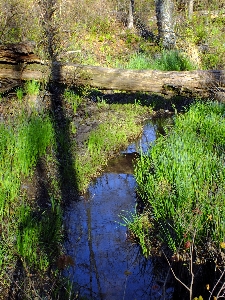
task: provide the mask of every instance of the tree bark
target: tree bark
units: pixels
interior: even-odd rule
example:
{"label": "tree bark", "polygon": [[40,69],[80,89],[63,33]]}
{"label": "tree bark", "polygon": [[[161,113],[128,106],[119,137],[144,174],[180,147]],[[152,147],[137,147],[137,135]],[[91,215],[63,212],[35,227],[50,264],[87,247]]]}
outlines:
{"label": "tree bark", "polygon": [[194,0],[188,0],[187,4],[188,14],[188,18],[191,19],[193,15]]}
{"label": "tree bark", "polygon": [[53,64],[51,71],[48,66],[39,64],[27,64],[18,68],[8,65],[8,67],[0,65],[0,92],[3,92],[14,86],[20,85],[22,80],[48,80],[56,82],[54,83],[64,84],[68,86],[88,86],[100,89],[111,90],[133,91],[148,92],[166,94],[178,93],[181,94],[198,94],[206,96],[210,94],[214,90],[220,90],[225,87],[225,71],[180,71],[136,70],[113,69],[93,66],[85,66],[70,64],[62,64],[57,62]]}
{"label": "tree bark", "polygon": [[147,70],[135,70],[117,69],[89,66],[82,66],[70,64],[64,64],[56,63],[54,69],[53,67],[52,79],[57,82],[69,85],[86,85],[100,89],[149,92],[167,94],[173,93],[194,94],[201,93],[199,94],[209,95],[212,90],[220,90],[219,88],[225,87],[225,71],[202,71],[198,70],[194,71],[169,71]]}
{"label": "tree bark", "polygon": [[129,3],[129,7],[128,22],[128,29],[133,29],[134,27],[134,0],[130,0]]}
{"label": "tree bark", "polygon": [[172,0],[155,0],[155,4],[157,21],[158,31],[158,35],[159,41],[165,49],[170,49],[174,48],[176,42],[176,38],[174,30],[174,20],[173,15],[174,5]]}

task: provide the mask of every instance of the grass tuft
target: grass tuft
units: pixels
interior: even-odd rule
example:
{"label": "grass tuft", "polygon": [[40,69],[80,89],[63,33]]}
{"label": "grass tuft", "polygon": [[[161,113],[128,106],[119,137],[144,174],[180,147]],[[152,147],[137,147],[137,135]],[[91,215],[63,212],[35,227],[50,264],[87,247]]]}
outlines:
{"label": "grass tuft", "polygon": [[186,55],[184,53],[177,51],[173,50],[169,51],[164,50],[157,58],[153,59],[153,58],[141,53],[135,54],[131,56],[129,61],[128,62],[125,66],[129,69],[152,69],[166,71],[188,71],[192,70],[196,68]]}

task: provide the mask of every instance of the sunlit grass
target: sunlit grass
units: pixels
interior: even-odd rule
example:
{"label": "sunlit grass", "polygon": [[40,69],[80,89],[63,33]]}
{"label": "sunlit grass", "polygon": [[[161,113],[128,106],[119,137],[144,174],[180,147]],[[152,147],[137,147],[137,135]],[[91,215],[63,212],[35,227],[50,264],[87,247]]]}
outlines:
{"label": "sunlit grass", "polygon": [[65,102],[66,102],[71,105],[71,106],[73,110],[74,114],[76,113],[78,108],[82,102],[82,95],[78,95],[80,94],[74,92],[73,90],[67,89],[64,92],[64,98]]}
{"label": "sunlit grass", "polygon": [[158,57],[154,58],[145,54],[141,53],[137,53],[131,56],[128,62],[124,64],[124,68],[133,69],[149,69],[153,70],[172,71],[183,71],[188,70],[186,71],[192,70],[196,68],[193,64],[184,53],[177,51],[167,51],[165,50],[158,54]]}
{"label": "sunlit grass", "polygon": [[82,156],[78,154],[75,158],[75,167],[77,174],[77,179],[79,188],[82,192],[86,189],[91,179],[101,172],[102,168],[107,162],[111,155],[115,155],[119,150],[128,146],[129,141],[139,136],[142,130],[142,125],[137,123],[134,119],[138,116],[143,115],[150,111],[149,108],[136,104],[131,104],[123,105],[123,110],[121,113],[121,105],[114,104],[109,107],[111,118],[100,124],[95,130],[90,133],[86,142],[86,146]]}
{"label": "sunlit grass", "polygon": [[38,116],[34,114],[28,118],[24,113],[15,120],[0,124],[0,191],[0,213],[1,225],[0,258],[0,278],[4,279],[8,268],[16,263],[19,257],[27,270],[31,268],[45,272],[52,263],[52,257],[57,250],[57,246],[61,238],[61,212],[58,200],[54,198],[53,193],[49,193],[52,195],[51,208],[42,212],[35,212],[27,201],[26,196],[21,191],[21,185],[23,180],[32,176],[34,169],[37,164],[39,159],[45,155],[48,148],[52,148],[55,142],[54,131],[52,125],[52,121],[49,117],[44,115]]}
{"label": "sunlit grass", "polygon": [[168,245],[174,252],[183,245],[185,241],[195,239],[196,246],[209,241],[219,248],[220,243],[224,241],[225,233],[224,217],[225,211],[225,171],[224,167],[225,133],[225,121],[224,116],[225,108],[224,104],[212,103],[206,104],[194,104],[186,114],[176,117],[174,129],[169,133],[167,137],[160,137],[146,156],[142,156],[136,167],[135,174],[138,186],[138,193],[140,197],[145,203],[150,205],[152,214],[157,225],[157,235],[160,240]]}

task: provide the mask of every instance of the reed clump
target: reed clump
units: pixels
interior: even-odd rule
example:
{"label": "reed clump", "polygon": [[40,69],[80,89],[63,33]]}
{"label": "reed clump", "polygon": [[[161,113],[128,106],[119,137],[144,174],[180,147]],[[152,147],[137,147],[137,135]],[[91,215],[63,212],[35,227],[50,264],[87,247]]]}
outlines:
{"label": "reed clump", "polygon": [[197,255],[200,259],[218,254],[222,249],[225,237],[225,225],[224,221],[225,207],[225,171],[224,166],[225,134],[225,107],[223,103],[196,103],[183,115],[176,116],[174,128],[168,132],[166,137],[162,136],[157,139],[147,155],[142,155],[135,168],[135,176],[138,186],[137,190],[140,200],[144,202],[149,214],[149,219],[152,223],[149,235],[153,234],[162,246],[167,245],[173,253],[182,252],[194,244]]}

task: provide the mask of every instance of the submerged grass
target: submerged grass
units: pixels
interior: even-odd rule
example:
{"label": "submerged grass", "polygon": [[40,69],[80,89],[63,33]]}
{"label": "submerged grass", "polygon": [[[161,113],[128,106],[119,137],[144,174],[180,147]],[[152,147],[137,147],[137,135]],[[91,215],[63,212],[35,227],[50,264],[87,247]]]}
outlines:
{"label": "submerged grass", "polygon": [[196,246],[204,246],[207,242],[214,246],[215,251],[219,251],[221,243],[224,243],[225,235],[225,225],[224,221],[225,207],[225,171],[224,167],[225,133],[225,105],[217,103],[197,103],[190,108],[185,114],[175,118],[175,125],[173,129],[166,137],[162,136],[158,138],[148,155],[143,155],[138,162],[135,171],[135,176],[137,181],[139,197],[150,207],[151,215],[153,218],[154,229],[158,239],[169,246],[171,250],[175,252],[184,249],[187,241],[194,241]]}

